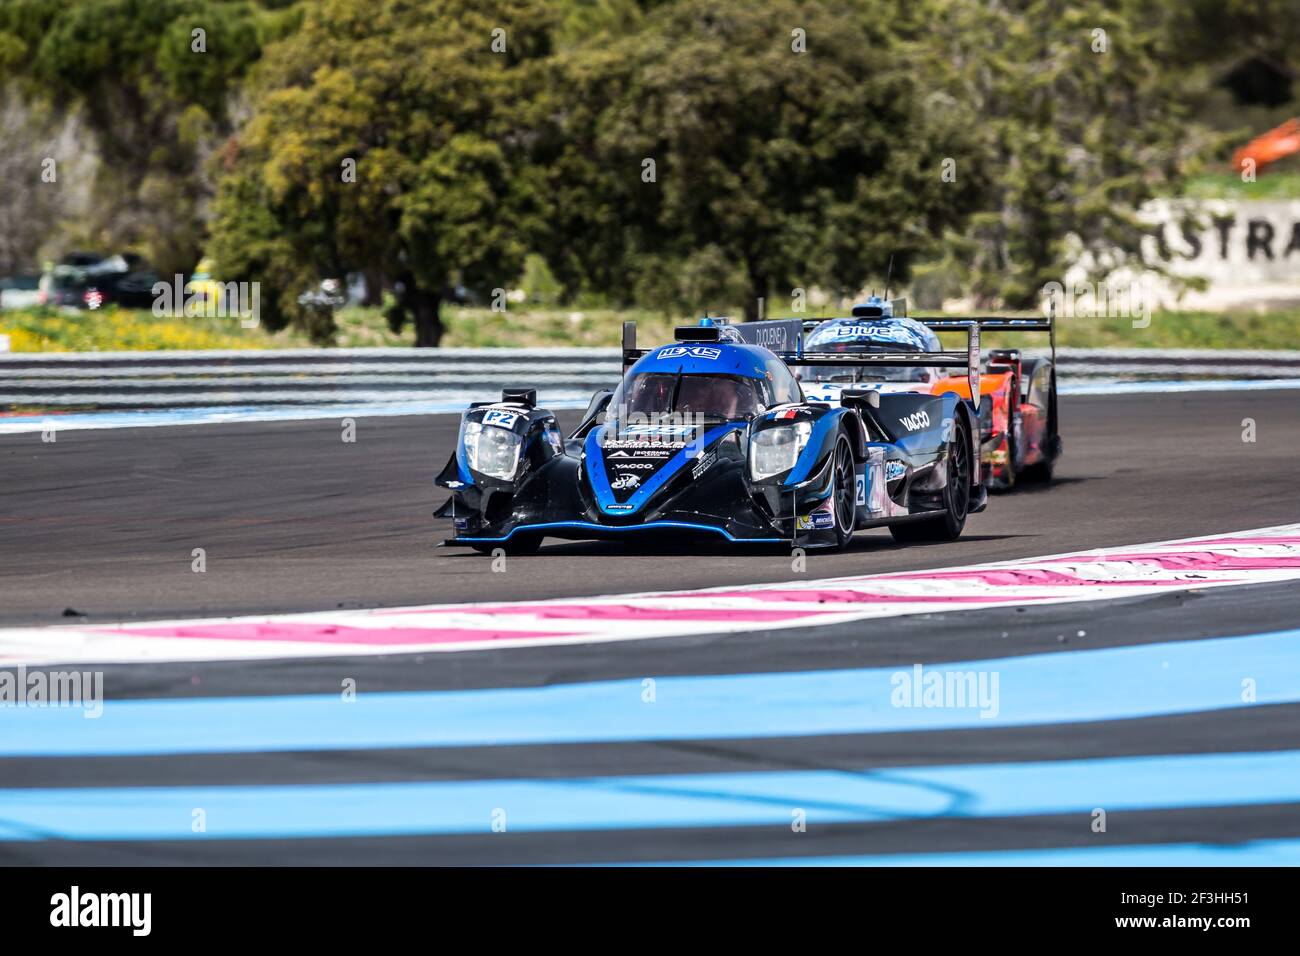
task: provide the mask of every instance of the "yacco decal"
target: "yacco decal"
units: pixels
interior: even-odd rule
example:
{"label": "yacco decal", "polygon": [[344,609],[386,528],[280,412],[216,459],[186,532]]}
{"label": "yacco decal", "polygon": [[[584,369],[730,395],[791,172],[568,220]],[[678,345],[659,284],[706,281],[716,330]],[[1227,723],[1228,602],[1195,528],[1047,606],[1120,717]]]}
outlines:
{"label": "yacco decal", "polygon": [[901,423],[910,431],[915,431],[919,429],[928,427],[930,423],[930,419],[928,413],[924,411],[920,411],[900,418]]}
{"label": "yacco decal", "polygon": [[[802,582],[530,602],[463,604],[94,626],[85,625],[0,629],[0,660],[14,664],[33,662],[238,659],[392,653],[396,645],[403,651],[441,651],[598,642],[820,624],[948,610],[1115,599],[1157,592],[1300,580],[1300,523],[1250,532],[933,571],[869,575]],[[776,617],[755,613],[778,608],[788,614]]]}

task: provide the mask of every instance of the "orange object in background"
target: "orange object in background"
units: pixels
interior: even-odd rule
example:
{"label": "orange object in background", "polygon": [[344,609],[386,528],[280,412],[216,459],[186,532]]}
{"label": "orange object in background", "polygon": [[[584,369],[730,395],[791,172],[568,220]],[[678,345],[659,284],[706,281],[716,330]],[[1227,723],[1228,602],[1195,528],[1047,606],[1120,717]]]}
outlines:
{"label": "orange object in background", "polygon": [[1233,162],[1236,169],[1241,170],[1246,159],[1253,159],[1257,171],[1274,162],[1291,154],[1300,153],[1300,117],[1286,121],[1276,128],[1257,137],[1234,153]]}

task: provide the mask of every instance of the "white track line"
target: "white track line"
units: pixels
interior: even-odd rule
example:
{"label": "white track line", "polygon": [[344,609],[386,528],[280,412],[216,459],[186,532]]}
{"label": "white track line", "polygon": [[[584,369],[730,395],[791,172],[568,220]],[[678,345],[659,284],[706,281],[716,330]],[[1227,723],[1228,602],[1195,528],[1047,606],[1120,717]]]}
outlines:
{"label": "white track line", "polygon": [[124,662],[329,657],[593,643],[685,635],[817,626],[865,619],[1000,607],[1106,600],[1184,590],[1286,581],[1300,578],[1300,523],[1251,531],[954,568],[731,587],[525,602],[499,602],[103,625],[75,625],[0,630],[0,665],[69,662]]}

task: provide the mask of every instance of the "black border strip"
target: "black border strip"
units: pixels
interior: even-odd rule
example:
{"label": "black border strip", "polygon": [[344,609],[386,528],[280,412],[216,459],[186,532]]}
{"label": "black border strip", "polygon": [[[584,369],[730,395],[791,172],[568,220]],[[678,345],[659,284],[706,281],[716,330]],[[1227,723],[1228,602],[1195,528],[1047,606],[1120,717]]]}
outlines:
{"label": "black border strip", "polygon": [[110,841],[78,842],[58,841],[0,842],[0,865],[106,866],[245,865],[272,866],[450,866],[633,863],[929,853],[961,853],[1025,849],[1103,847],[1189,843],[1231,845],[1257,840],[1300,837],[1300,804],[1163,809],[1108,814],[1106,833],[1093,833],[1091,813],[989,818],[940,817],[891,822],[816,825],[799,834],[787,826],[580,831],[272,840]]}
{"label": "black border strip", "polygon": [[170,786],[299,785],[502,779],[559,779],[606,776],[839,769],[854,773],[876,768],[993,763],[1017,763],[1135,756],[1300,750],[1300,704],[1258,706],[1124,720],[1011,727],[769,738],[483,746],[469,747],[91,757],[24,757],[0,759],[0,779],[5,789]]}

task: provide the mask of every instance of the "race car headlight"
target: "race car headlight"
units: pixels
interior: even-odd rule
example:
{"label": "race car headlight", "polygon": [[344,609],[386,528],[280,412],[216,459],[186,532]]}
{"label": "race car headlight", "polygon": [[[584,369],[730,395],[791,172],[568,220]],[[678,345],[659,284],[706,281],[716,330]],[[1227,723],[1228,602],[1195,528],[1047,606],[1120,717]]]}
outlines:
{"label": "race car headlight", "polygon": [[512,431],[494,426],[484,427],[480,422],[467,422],[464,427],[463,442],[466,452],[468,466],[473,470],[489,476],[505,480],[513,478],[517,468],[521,445],[521,437]]}
{"label": "race car headlight", "polygon": [[750,472],[753,480],[761,480],[792,469],[808,441],[811,433],[811,423],[799,422],[792,425],[771,428],[755,433],[750,443]]}

